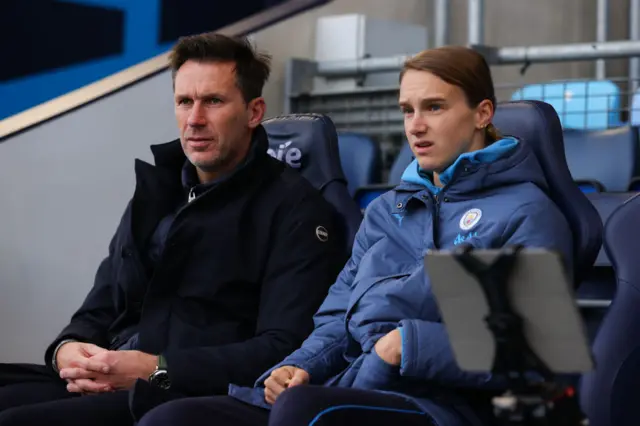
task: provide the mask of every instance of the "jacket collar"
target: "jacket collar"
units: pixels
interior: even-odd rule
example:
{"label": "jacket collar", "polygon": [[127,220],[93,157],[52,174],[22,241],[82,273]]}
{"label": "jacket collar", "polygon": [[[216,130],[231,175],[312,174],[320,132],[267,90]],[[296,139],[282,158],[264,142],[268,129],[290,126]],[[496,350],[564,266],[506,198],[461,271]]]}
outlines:
{"label": "jacket collar", "polygon": [[[183,151],[179,139],[165,144],[155,145],[151,147],[155,160],[155,166],[138,159],[135,166],[136,178],[136,188],[133,200],[133,213],[132,228],[134,240],[139,247],[148,237],[160,219],[165,215],[175,211],[176,207],[186,201],[185,197],[186,192],[183,186],[181,177],[183,168],[187,159]],[[267,136],[262,126],[258,126],[253,136],[250,152],[242,165],[224,179],[224,184],[214,185],[215,190],[203,190],[202,198],[208,198],[209,193],[217,193],[214,199],[230,197],[239,192],[247,191],[251,187],[269,180],[271,175],[278,173],[283,164],[276,160],[270,161],[271,158],[267,152],[268,144]]]}
{"label": "jacket collar", "polygon": [[[174,140],[166,143],[153,145],[149,148],[151,149],[156,167],[165,169],[181,173],[185,165],[188,160],[183,150],[179,139]],[[254,131],[252,136],[251,147],[248,155],[239,168],[244,168],[249,163],[253,161],[259,161],[262,157],[267,156],[268,144],[268,140],[266,132],[263,126],[259,125]]]}

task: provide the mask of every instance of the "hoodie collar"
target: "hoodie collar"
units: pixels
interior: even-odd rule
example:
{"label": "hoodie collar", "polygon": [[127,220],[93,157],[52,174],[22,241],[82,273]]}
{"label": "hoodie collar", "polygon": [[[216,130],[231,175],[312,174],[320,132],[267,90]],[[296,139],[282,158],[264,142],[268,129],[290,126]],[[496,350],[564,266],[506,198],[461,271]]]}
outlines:
{"label": "hoodie collar", "polygon": [[[480,150],[461,154],[444,172],[439,175],[440,181],[444,187],[451,183],[456,176],[456,174],[463,164],[480,165],[493,163],[511,152],[518,146],[519,142],[516,138],[506,137]],[[404,182],[421,186],[427,188],[431,193],[436,194],[440,192],[442,188],[437,186],[433,182],[433,172],[420,169],[419,165],[417,160],[413,160],[405,170],[401,179]]]}

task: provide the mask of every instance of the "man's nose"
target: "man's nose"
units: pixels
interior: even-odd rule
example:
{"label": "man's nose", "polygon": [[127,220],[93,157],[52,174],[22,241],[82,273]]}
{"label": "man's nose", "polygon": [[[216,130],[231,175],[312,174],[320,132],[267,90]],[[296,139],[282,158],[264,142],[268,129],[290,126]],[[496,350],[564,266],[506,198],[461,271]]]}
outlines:
{"label": "man's nose", "polygon": [[188,119],[187,124],[193,127],[200,127],[206,125],[206,121],[203,109],[200,103],[196,102],[191,109]]}

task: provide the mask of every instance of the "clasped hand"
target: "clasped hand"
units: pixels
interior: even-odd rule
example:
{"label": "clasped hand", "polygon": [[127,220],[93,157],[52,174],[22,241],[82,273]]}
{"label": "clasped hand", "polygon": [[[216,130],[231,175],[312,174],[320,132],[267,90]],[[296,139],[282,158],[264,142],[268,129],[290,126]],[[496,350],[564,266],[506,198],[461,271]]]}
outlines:
{"label": "clasped hand", "polygon": [[155,370],[157,363],[156,356],[137,351],[110,351],[95,345],[77,342],[68,342],[60,348],[57,355],[57,362],[60,372],[60,378],[67,380],[67,391],[77,393],[99,393],[130,389],[138,379],[147,380],[150,374]]}

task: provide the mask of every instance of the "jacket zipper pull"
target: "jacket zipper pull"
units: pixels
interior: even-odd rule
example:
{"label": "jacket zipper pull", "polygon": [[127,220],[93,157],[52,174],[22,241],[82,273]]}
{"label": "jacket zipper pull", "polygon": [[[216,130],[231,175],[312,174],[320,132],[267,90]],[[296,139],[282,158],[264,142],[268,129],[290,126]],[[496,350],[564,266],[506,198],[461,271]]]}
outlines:
{"label": "jacket zipper pull", "polygon": [[188,202],[191,203],[196,197],[195,190],[194,192],[195,187],[192,187],[189,192],[188,197]]}

